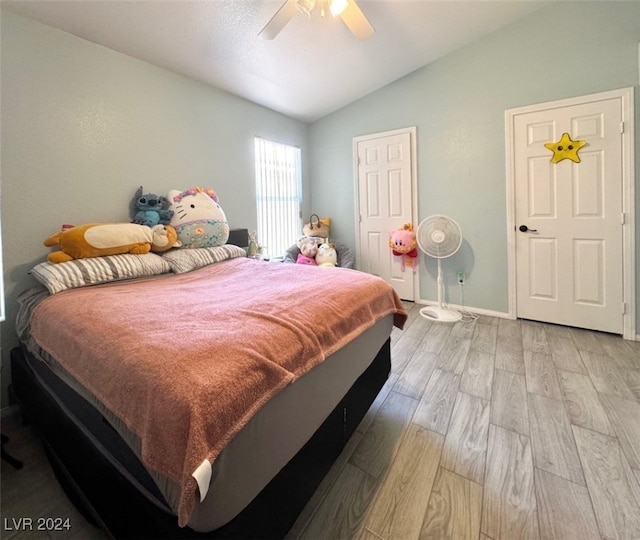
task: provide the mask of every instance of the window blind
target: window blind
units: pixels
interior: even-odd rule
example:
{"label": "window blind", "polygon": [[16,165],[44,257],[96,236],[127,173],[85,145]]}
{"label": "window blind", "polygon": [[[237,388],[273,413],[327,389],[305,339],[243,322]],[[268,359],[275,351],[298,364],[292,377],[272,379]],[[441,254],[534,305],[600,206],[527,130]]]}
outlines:
{"label": "window blind", "polygon": [[271,257],[282,256],[301,234],[300,206],[301,162],[301,152],[299,148],[256,137],[255,142],[256,195],[257,211],[257,234],[259,244],[264,247],[264,252]]}

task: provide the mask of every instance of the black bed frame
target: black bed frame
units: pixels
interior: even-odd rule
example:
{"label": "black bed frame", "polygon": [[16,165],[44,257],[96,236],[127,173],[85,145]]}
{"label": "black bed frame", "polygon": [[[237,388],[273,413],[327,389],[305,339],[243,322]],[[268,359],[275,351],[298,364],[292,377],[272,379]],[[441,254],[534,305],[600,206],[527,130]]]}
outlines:
{"label": "black bed frame", "polygon": [[[117,538],[145,539],[170,538],[266,539],[284,537],[342,450],[387,379],[390,371],[390,340],[387,340],[368,369],[362,374],[308,442],[246,508],[228,524],[210,533],[198,533],[189,528],[178,528],[176,516],[153,502],[132,485],[128,478],[111,463],[50,393],[24,358],[30,353],[17,347],[11,351],[12,382],[10,391],[20,405],[24,420],[33,423],[41,436],[47,454],[57,478],[73,503],[85,517]],[[145,469],[116,433],[119,450],[135,461],[134,468]],[[87,407],[88,414],[98,415],[107,424],[98,411],[67,386],[82,407]],[[61,384],[61,380],[47,370]]]}

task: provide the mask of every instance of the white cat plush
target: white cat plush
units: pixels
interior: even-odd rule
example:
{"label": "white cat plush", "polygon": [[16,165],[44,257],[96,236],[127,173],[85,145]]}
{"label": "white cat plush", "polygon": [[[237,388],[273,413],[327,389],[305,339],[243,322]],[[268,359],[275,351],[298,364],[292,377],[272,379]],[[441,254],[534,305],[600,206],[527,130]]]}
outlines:
{"label": "white cat plush", "polygon": [[171,204],[170,208],[173,212],[170,224],[175,228],[183,248],[194,248],[211,247],[223,245],[227,242],[229,234],[229,226],[224,212],[218,203],[218,199],[214,190],[209,188],[196,187],[182,192],[173,189],[167,196]]}
{"label": "white cat plush", "polygon": [[317,265],[323,267],[333,267],[337,266],[337,253],[334,244],[326,242],[319,245],[317,251],[315,258]]}

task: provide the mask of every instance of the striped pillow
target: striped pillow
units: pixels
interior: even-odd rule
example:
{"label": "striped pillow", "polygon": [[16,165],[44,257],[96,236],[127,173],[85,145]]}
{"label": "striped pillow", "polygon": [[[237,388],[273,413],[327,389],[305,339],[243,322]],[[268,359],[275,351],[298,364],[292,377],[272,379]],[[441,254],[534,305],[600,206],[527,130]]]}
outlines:
{"label": "striped pillow", "polygon": [[229,244],[214,247],[179,249],[173,249],[162,254],[162,258],[166,260],[174,273],[185,273],[223,260],[246,256],[246,252],[243,248]]}
{"label": "striped pillow", "polygon": [[31,270],[32,275],[48,289],[51,295],[65,290],[108,282],[141,277],[148,277],[170,272],[171,268],[167,262],[161,256],[151,253],[140,255],[126,254],[91,258],[77,259],[71,261],[53,264],[48,262],[40,263]]}

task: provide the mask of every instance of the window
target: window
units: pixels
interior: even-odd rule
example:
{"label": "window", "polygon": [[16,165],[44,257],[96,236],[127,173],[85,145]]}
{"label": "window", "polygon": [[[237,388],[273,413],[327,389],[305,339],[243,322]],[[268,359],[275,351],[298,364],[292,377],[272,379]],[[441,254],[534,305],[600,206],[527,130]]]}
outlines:
{"label": "window", "polygon": [[297,239],[301,234],[300,202],[301,168],[301,153],[299,148],[255,137],[255,148],[257,223],[257,235],[259,244],[264,247],[264,252],[272,257],[281,256]]}

